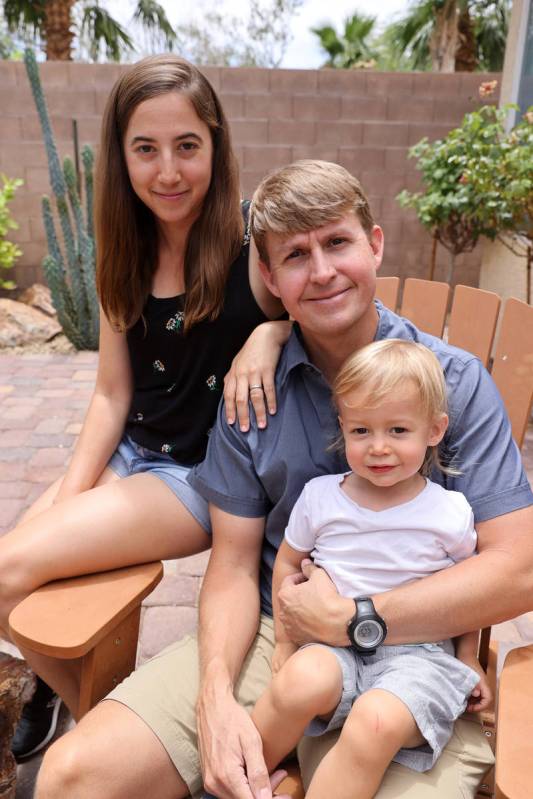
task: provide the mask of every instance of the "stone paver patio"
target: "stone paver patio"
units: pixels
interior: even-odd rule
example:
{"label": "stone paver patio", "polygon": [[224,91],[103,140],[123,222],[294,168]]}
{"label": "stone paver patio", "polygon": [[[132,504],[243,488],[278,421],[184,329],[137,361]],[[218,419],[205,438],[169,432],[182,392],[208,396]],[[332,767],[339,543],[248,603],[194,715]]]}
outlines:
{"label": "stone paver patio", "polygon": [[[73,355],[12,355],[0,353],[0,535],[8,531],[23,511],[56,479],[64,472],[80,429],[93,387],[98,357],[95,353],[81,352]],[[197,599],[208,556],[204,553],[193,557],[165,563],[165,578],[144,604],[137,662],[142,662],[195,627],[197,618]],[[512,646],[524,641],[533,641],[533,621],[529,615],[496,627],[495,634],[502,642],[502,654]],[[41,761],[38,757],[20,767],[16,799],[31,799],[35,774]],[[524,460],[529,479],[533,483],[533,427],[530,426],[523,451]],[[70,721],[65,713],[61,717],[60,732],[65,729]],[[0,641],[0,648],[10,652],[10,647]]]}

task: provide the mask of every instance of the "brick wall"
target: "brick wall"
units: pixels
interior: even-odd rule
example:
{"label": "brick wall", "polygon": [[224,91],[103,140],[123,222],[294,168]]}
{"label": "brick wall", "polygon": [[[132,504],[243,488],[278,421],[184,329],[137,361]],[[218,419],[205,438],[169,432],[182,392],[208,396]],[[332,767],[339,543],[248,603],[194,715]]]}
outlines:
{"label": "brick wall", "polygon": [[[311,157],[337,161],[359,177],[369,196],[375,216],[385,229],[386,253],[381,273],[426,277],[432,241],[412,213],[401,210],[394,198],[402,188],[415,189],[420,181],[413,162],[407,160],[407,149],[425,135],[434,140],[461,122],[463,114],[477,105],[478,83],[496,76],[475,74],[380,73],[333,70],[280,70],[213,68],[204,70],[218,92],[230,120],[240,165],[244,195],[249,196],[267,170],[295,159]],[[38,120],[23,64],[0,61],[0,171],[25,181],[11,207],[20,227],[12,236],[24,250],[16,270],[15,279],[22,288],[40,278],[40,262],[46,250],[40,207],[41,194],[49,191],[47,163]],[[126,66],[48,63],[41,65],[41,75],[60,155],[72,154],[72,119],[77,119],[80,144],[97,143],[102,110],[111,85]],[[458,259],[457,281],[475,285],[478,281],[480,249]],[[447,262],[447,252],[440,251],[436,278],[443,278]]]}

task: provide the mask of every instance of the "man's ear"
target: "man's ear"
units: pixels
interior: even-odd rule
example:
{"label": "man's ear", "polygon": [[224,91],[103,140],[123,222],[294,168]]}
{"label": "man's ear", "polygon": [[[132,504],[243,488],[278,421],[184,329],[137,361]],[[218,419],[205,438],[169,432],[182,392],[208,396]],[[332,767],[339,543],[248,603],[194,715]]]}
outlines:
{"label": "man's ear", "polygon": [[280,293],[277,284],[275,276],[275,272],[272,271],[267,264],[266,264],[259,258],[258,264],[261,275],[269,291],[276,297],[280,298]]}
{"label": "man's ear", "polygon": [[376,272],[380,267],[382,262],[384,249],[384,236],[382,228],[378,225],[374,225],[370,233],[369,240],[371,248],[375,258],[376,266]]}
{"label": "man's ear", "polygon": [[441,441],[447,429],[449,421],[447,414],[443,414],[432,420],[428,438],[428,446],[437,446]]}

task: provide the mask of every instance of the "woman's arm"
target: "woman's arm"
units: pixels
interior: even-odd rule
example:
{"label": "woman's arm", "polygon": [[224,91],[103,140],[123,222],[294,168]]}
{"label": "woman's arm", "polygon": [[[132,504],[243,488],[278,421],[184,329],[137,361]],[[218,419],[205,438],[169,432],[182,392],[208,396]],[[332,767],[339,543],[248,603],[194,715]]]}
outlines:
{"label": "woman's arm", "polygon": [[267,287],[260,270],[259,263],[259,254],[256,245],[251,237],[249,247],[249,251],[248,270],[250,287],[256,302],[266,316],[270,319],[277,319],[284,312],[284,308],[280,299],[272,294]]}
{"label": "woman's arm", "polygon": [[233,360],[230,370],[224,378],[224,395],[226,419],[232,425],[238,417],[241,431],[246,432],[249,428],[249,400],[251,400],[259,428],[266,428],[267,422],[265,399],[270,414],[276,413],[275,373],[281,351],[289,336],[292,328],[292,321],[274,321],[261,324],[253,331],[242,348]]}
{"label": "woman's arm", "polygon": [[95,388],[72,459],[54,502],[59,501],[93,487],[122,436],[131,401],[132,389],[132,381],[129,357],[125,333],[115,333],[103,312],[100,313],[100,330],[99,363]]}
{"label": "woman's arm", "polygon": [[[249,428],[249,400],[251,400],[259,427],[264,428],[267,424],[266,405],[270,414],[276,413],[276,401],[274,377],[281,350],[290,335],[292,323],[288,321],[272,321],[260,325],[254,330],[241,350],[235,357],[224,382],[224,394],[226,418],[229,424],[233,424],[238,417],[241,430],[245,433]],[[275,319],[283,313],[283,307],[280,301],[269,292],[260,274],[257,248],[251,239],[249,250],[249,262],[248,266],[250,287],[257,303],[265,315],[271,319]]]}

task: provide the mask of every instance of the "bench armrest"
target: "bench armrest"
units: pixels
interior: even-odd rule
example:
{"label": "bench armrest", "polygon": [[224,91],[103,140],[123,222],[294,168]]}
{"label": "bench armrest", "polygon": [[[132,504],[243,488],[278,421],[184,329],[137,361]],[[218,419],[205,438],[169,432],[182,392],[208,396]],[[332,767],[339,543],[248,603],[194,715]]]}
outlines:
{"label": "bench armrest", "polygon": [[10,614],[9,622],[12,638],[17,645],[47,656],[64,659],[83,657],[101,641],[149,594],[162,578],[163,568],[161,562],[156,562],[51,582],[37,590],[21,602]]}
{"label": "bench armrest", "polygon": [[496,799],[527,799],[532,796],[531,771],[533,760],[533,738],[531,734],[533,714],[533,645],[512,649],[507,656],[500,676],[499,685],[497,720],[496,765]]}

